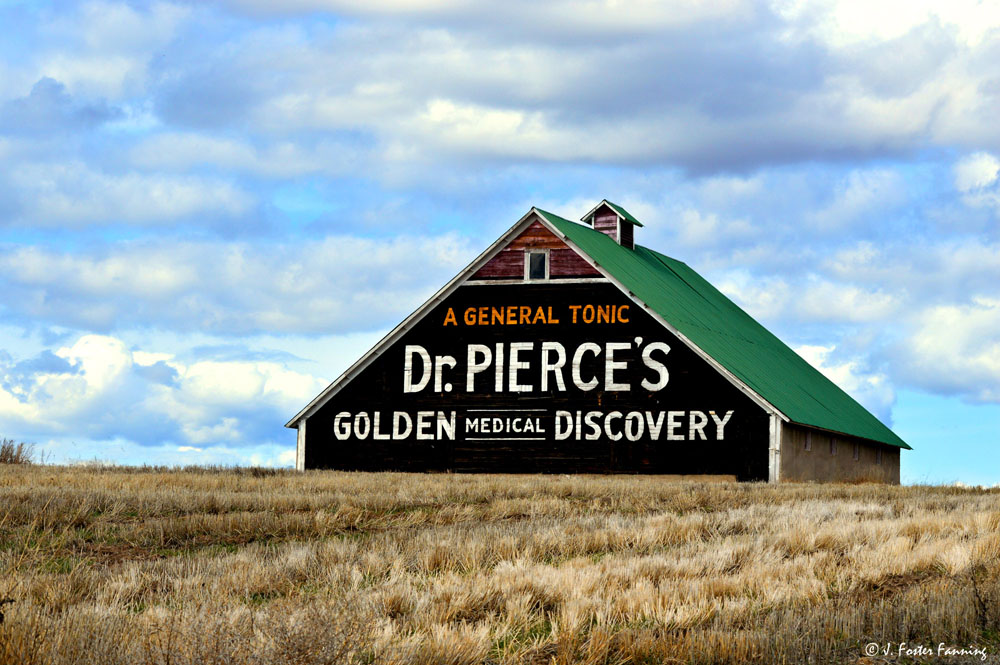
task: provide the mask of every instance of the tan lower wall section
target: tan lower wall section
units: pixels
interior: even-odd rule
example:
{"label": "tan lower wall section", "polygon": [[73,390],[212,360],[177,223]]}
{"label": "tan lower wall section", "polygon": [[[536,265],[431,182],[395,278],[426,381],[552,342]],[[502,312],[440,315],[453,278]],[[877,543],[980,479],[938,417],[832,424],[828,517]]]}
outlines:
{"label": "tan lower wall section", "polygon": [[[900,472],[900,449],[805,427],[783,423],[780,447],[780,481],[788,482],[809,481],[869,481],[899,484]],[[881,450],[881,464],[877,457],[877,450]],[[857,445],[857,459],[855,459],[855,445]],[[831,441],[835,442],[831,449]]]}

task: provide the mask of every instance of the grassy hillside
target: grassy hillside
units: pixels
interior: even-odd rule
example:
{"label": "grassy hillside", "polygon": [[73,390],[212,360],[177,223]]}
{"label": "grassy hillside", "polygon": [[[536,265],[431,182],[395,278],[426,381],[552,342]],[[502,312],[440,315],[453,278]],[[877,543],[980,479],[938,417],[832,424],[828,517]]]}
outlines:
{"label": "grassy hillside", "polygon": [[[1000,492],[943,487],[825,486],[679,482],[653,477],[490,476],[276,472],[191,469],[179,471],[0,465],[0,600],[10,597],[0,629],[0,663],[567,663],[914,662],[897,653],[898,643],[985,647],[993,660],[1000,643]],[[864,661],[864,644],[892,642],[890,655]],[[949,655],[940,662],[983,662]]]}

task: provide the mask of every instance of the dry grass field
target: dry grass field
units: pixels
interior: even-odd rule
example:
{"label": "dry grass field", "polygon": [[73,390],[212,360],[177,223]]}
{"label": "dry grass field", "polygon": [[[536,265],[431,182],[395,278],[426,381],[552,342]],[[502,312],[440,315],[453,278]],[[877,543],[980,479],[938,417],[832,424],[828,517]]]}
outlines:
{"label": "dry grass field", "polygon": [[[87,468],[0,464],[0,601],[8,599],[0,626],[0,663],[184,664],[189,663],[675,663],[938,662],[937,656],[899,654],[897,644],[985,648],[992,663],[1000,646],[1000,492],[946,487],[826,486],[680,482],[656,477],[496,476],[268,472],[261,470]],[[891,643],[889,653],[866,659],[862,650],[868,642]],[[944,655],[940,662],[983,662],[979,656]]]}

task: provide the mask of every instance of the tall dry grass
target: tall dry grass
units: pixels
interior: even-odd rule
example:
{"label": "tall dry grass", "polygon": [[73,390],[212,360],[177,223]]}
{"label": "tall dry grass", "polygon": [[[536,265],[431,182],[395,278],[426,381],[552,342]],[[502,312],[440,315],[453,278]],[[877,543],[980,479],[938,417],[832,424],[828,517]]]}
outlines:
{"label": "tall dry grass", "polygon": [[11,439],[3,438],[0,441],[0,464],[29,464],[33,462],[35,453],[34,445],[21,442],[17,442]]}
{"label": "tall dry grass", "polygon": [[626,663],[863,662],[861,648],[866,642],[984,646],[993,655],[1000,645],[1000,491],[961,488],[672,482],[654,477],[482,476],[190,469],[65,468],[38,466],[0,468],[0,599],[10,597],[0,629],[0,663]]}

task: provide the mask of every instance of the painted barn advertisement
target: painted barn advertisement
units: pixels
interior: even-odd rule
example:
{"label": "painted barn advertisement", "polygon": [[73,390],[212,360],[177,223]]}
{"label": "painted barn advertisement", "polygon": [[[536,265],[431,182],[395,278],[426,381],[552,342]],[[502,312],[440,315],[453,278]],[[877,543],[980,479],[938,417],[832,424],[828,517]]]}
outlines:
{"label": "painted barn advertisement", "polygon": [[768,415],[646,311],[609,282],[550,282],[506,284],[468,282],[430,310],[310,417],[307,431],[306,466],[352,469],[535,471],[564,472],[727,473],[745,479],[767,477],[767,450],[758,443],[768,437]]}

